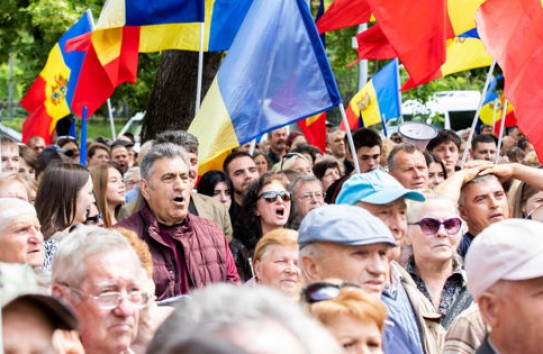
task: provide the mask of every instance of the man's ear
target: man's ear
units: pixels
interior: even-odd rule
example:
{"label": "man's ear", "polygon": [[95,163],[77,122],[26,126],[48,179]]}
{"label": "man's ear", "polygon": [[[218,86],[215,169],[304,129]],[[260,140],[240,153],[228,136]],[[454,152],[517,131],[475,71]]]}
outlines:
{"label": "man's ear", "polygon": [[301,267],[302,273],[306,279],[307,283],[317,282],[317,281],[321,280],[318,263],[314,258],[308,255],[303,255],[301,258]]}
{"label": "man's ear", "polygon": [[477,301],[478,306],[482,317],[485,323],[492,328],[496,325],[499,317],[499,312],[500,308],[498,299],[496,295],[490,292],[485,292],[478,296]]}
{"label": "man's ear", "polygon": [[467,217],[466,212],[463,206],[458,206],[458,209],[459,215],[461,218],[463,220],[467,222],[467,218],[465,217]]}
{"label": "man's ear", "polygon": [[144,199],[147,200],[149,199],[149,186],[148,182],[144,179],[142,178],[140,181],[140,192]]}

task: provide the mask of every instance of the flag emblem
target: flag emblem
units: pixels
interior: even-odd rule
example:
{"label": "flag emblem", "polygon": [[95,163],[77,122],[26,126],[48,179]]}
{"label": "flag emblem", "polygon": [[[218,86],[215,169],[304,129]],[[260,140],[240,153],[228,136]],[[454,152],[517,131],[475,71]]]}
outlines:
{"label": "flag emblem", "polygon": [[51,87],[52,91],[50,99],[53,105],[57,106],[65,101],[65,99],[67,91],[67,86],[68,82],[67,78],[62,76],[63,75],[59,75],[55,77],[53,85]]}

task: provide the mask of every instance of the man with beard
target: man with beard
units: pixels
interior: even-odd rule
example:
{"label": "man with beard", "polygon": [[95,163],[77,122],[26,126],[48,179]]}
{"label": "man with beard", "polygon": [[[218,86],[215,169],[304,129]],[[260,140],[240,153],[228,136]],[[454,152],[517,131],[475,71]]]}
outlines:
{"label": "man with beard", "polygon": [[287,153],[288,147],[287,141],[288,137],[286,128],[278,128],[268,133],[268,137],[270,144],[270,149],[268,153],[268,156],[272,164],[273,165],[281,161],[281,158]]}

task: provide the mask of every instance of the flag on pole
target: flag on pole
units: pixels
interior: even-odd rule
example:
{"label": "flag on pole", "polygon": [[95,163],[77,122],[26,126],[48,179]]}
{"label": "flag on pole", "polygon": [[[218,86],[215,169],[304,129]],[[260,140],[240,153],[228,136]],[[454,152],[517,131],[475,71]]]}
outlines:
{"label": "flag on pole", "polygon": [[477,25],[480,36],[488,51],[501,67],[504,78],[504,96],[515,106],[515,115],[520,129],[534,146],[536,152],[539,158],[543,160],[543,126],[541,116],[541,102],[543,102],[543,66],[541,66],[541,58],[543,54],[543,4],[541,0],[519,0],[515,1],[501,0],[487,0],[480,8],[476,16]]}
{"label": "flag on pole", "polygon": [[205,9],[203,0],[164,0],[152,2],[145,0],[109,0],[105,5],[101,12],[97,27],[92,33],[68,42],[69,50],[83,51],[87,53],[83,67],[81,81],[74,98],[73,110],[80,117],[82,113],[82,107],[87,106],[89,117],[112,95],[116,87],[125,82],[136,83],[138,60],[138,53],[175,49],[199,51],[200,23],[204,20],[205,36],[203,46],[205,51],[219,51],[228,49],[250,5],[253,0],[241,0],[234,2],[230,0],[205,0]]}
{"label": "flag on pole", "polygon": [[[400,98],[398,80],[398,67],[397,60],[393,60],[384,67],[377,73],[371,79],[351,100],[346,110],[347,119],[351,130],[358,128],[361,122],[366,127],[380,123],[400,116]],[[343,122],[340,129],[345,129]],[[362,115],[362,121],[360,121]]]}
{"label": "flag on pole", "polygon": [[188,131],[197,136],[200,142],[199,153],[201,171],[206,170],[206,165],[214,160],[225,156],[231,149],[248,142],[266,132],[327,110],[341,103],[340,95],[337,87],[322,44],[305,0],[255,0],[252,5],[201,106]]}
{"label": "flag on pole", "polygon": [[[485,124],[492,125],[493,123],[497,123],[502,119],[504,102],[505,100],[501,87],[503,86],[503,75],[499,74],[492,79],[489,85],[485,99],[481,108],[479,117],[481,122]],[[516,126],[516,122],[513,105],[509,102],[507,106],[505,125],[505,127]],[[499,129],[502,124],[495,124],[495,132],[499,135]],[[501,85],[497,83],[502,82]]]}
{"label": "flag on pole", "polygon": [[85,13],[60,39],[51,50],[44,68],[34,82],[20,102],[21,106],[30,112],[23,125],[22,129],[23,141],[25,144],[31,136],[41,136],[47,144],[51,144],[57,121],[67,116],[72,112],[70,108],[84,56],[83,53],[65,51],[65,43],[70,39],[82,35],[91,31],[91,24],[90,13]]}

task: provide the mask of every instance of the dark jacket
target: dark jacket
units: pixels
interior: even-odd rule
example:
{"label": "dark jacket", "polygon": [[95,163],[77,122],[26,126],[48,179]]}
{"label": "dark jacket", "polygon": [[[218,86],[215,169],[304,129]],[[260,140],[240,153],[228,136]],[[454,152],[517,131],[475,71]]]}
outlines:
{"label": "dark jacket", "polygon": [[[186,269],[191,287],[200,288],[210,283],[221,282],[239,283],[239,278],[232,255],[228,246],[227,240],[222,232],[214,222],[194,215],[188,214],[183,223],[170,229],[167,234],[160,234],[160,228],[158,222],[147,205],[143,209],[116,225],[133,231],[148,244],[153,260],[153,279],[156,286],[156,292],[157,300],[161,300],[188,292],[191,289],[179,289],[179,269]],[[177,264],[171,244],[178,245],[178,250],[182,250],[185,264]]]}
{"label": "dark jacket", "polygon": [[497,354],[491,346],[488,340],[488,335],[487,335],[484,340],[481,346],[477,349],[476,354]]}

